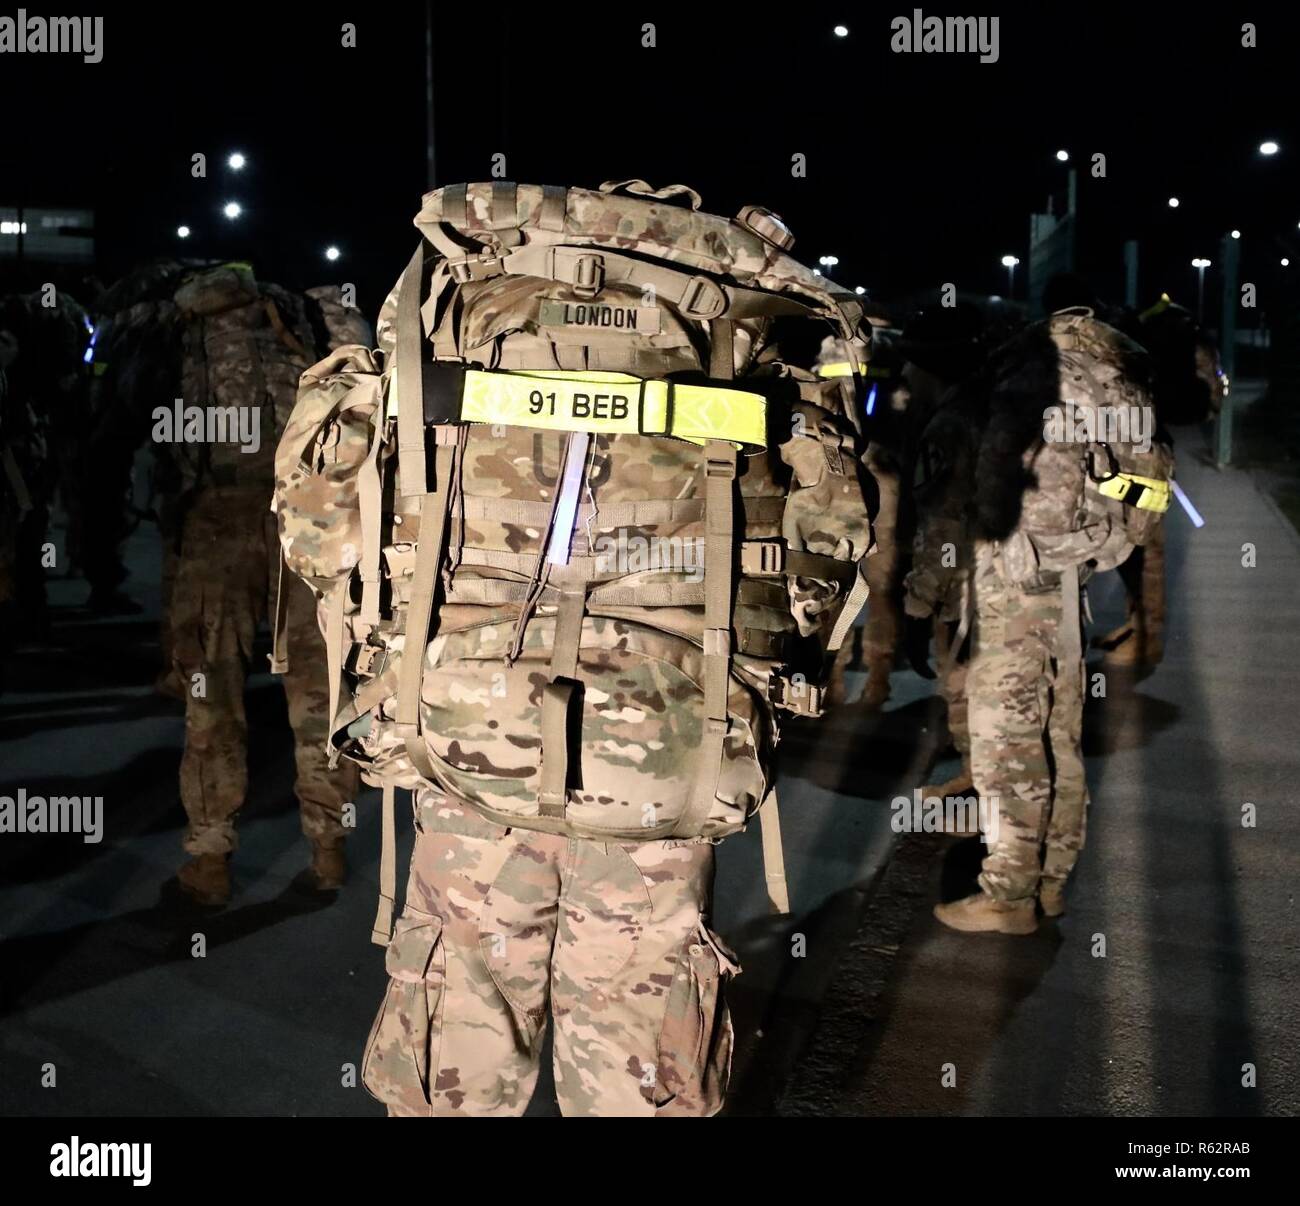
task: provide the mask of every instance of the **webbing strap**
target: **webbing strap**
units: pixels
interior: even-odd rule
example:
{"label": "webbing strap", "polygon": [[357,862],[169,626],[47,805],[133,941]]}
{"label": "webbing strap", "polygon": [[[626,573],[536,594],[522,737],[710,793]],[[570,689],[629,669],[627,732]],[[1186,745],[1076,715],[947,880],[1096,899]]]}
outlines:
{"label": "webbing strap", "polygon": [[351,575],[347,574],[335,585],[328,599],[325,639],[326,647],[329,700],[328,723],[325,742],[330,770],[337,765],[340,753],[333,743],[334,722],[338,714],[343,685],[344,629],[345,610],[350,588]]}
{"label": "webbing strap", "polygon": [[[663,435],[702,445],[709,439],[729,440],[749,452],[762,451],[767,442],[766,399],[759,393],[716,385],[698,385],[642,378],[623,373],[586,370],[500,371],[466,369],[454,364],[425,365],[433,405],[423,419],[431,423],[463,421],[559,431],[584,431],[589,433]],[[404,423],[410,428],[412,407],[424,405],[424,381],[418,397],[411,397],[399,362],[397,390],[390,385],[388,414],[398,411],[399,453],[406,455],[400,438]],[[407,474],[403,460],[403,493]]]}
{"label": "webbing strap", "polygon": [[[271,674],[282,675],[287,673],[289,667],[287,645],[287,591],[286,564],[284,551],[281,547],[277,580],[276,600],[272,626],[272,647],[269,659]],[[331,723],[335,717],[331,714]]]}
{"label": "webbing strap", "polygon": [[772,786],[759,811],[765,880],[771,910],[774,915],[789,914],[791,910],[786,875],[776,788]]}
{"label": "webbing strap", "polygon": [[642,289],[652,289],[657,299],[667,300],[686,317],[701,321],[725,317],[736,319],[778,315],[809,315],[821,312],[817,304],[788,296],[722,283],[710,275],[683,271],[597,247],[535,243],[518,248],[500,259],[467,264],[474,277],[489,277],[499,273],[537,277],[596,292],[607,284],[629,284]]}
{"label": "webbing strap", "polygon": [[585,588],[580,585],[562,589],[557,610],[550,668],[550,681],[544,686],[541,713],[542,761],[538,803],[540,816],[563,818],[566,810],[569,763],[569,715],[574,690],[585,603]]}
{"label": "webbing strap", "polygon": [[691,799],[673,831],[678,836],[696,836],[714,805],[728,727],[727,713],[731,654],[732,555],[734,527],[733,490],[737,469],[737,450],[727,442],[712,439],[705,447],[706,472],[705,487],[706,511],[705,558],[711,568],[705,576],[705,595],[703,681],[704,712],[696,775]]}
{"label": "webbing strap", "polygon": [[512,182],[497,180],[492,182],[490,224],[494,230],[499,229],[516,228],[518,224],[517,215],[517,186]]}
{"label": "webbing strap", "polygon": [[839,650],[866,602],[869,595],[869,588],[865,574],[859,566],[857,575],[829,637],[827,644],[828,651],[833,653]]}
{"label": "webbing strap", "polygon": [[542,201],[538,221],[539,229],[553,233],[563,233],[567,207],[567,189],[562,186],[545,185],[542,189]]}
{"label": "webbing strap", "polygon": [[726,319],[717,319],[710,326],[710,376],[719,379],[731,379],[734,375],[734,324]]}
{"label": "webbing strap", "polygon": [[[423,416],[423,384],[421,371],[423,330],[420,314],[420,295],[423,275],[424,245],[423,240],[409,262],[399,285],[396,319],[396,375],[406,402],[397,411],[401,493],[404,497],[427,494],[428,467]],[[390,392],[396,384],[390,379]]]}
{"label": "webbing strap", "polygon": [[420,730],[420,689],[446,528],[454,469],[461,444],[438,443],[435,454],[435,489],[424,497],[421,521],[421,539],[418,546],[410,597],[407,608],[403,651],[399,672],[395,727],[413,764],[425,780],[434,781],[433,768]]}
{"label": "webbing strap", "polygon": [[360,622],[373,628],[380,622],[380,601],[382,538],[382,482],[379,467],[379,454],[385,439],[386,424],[381,413],[376,413],[372,443],[365,461],[358,471],[357,482],[361,540],[360,576],[362,584],[362,594]]}
{"label": "webbing strap", "polygon": [[382,786],[381,858],[377,912],[372,929],[372,942],[385,947],[391,939],[395,904],[396,884],[395,798],[395,786],[391,779],[386,779]]}
{"label": "webbing strap", "polygon": [[1163,514],[1168,510],[1171,499],[1170,484],[1168,480],[1156,479],[1120,471],[1113,476],[1096,484],[1097,490],[1105,497],[1145,510]]}
{"label": "webbing strap", "polygon": [[854,361],[846,360],[821,364],[816,369],[816,375],[821,378],[829,378],[852,377],[856,375],[866,375],[870,367],[865,363]]}

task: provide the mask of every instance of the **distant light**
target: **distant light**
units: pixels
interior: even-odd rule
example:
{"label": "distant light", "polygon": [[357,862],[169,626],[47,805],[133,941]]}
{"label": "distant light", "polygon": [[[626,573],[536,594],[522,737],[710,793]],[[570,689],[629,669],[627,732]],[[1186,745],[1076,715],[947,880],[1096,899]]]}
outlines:
{"label": "distant light", "polygon": [[849,31],[847,27],[841,24],[835,26],[833,31],[837,37],[848,37]]}
{"label": "distant light", "polygon": [[1004,267],[1012,267],[1017,266],[1020,262],[1017,257],[1010,255],[1002,256],[1001,262]]}
{"label": "distant light", "polygon": [[1266,156],[1270,156],[1276,154],[1280,149],[1278,144],[1274,141],[1269,140],[1260,144],[1259,149],[1259,153]]}
{"label": "distant light", "polygon": [[865,288],[861,286],[854,287],[856,295],[864,295],[866,292]]}
{"label": "distant light", "polygon": [[15,221],[4,221],[0,223],[0,234],[12,234],[27,233],[27,222],[20,223]]}
{"label": "distant light", "polygon": [[1204,268],[1211,266],[1211,261],[1206,258],[1198,258],[1193,259],[1191,262],[1193,267]]}
{"label": "distant light", "polygon": [[992,303],[1001,303],[1002,299],[1000,295],[990,295],[989,300]]}
{"label": "distant light", "polygon": [[177,237],[184,239],[189,237],[191,232],[190,228],[186,225],[179,225],[176,231]]}
{"label": "distant light", "polygon": [[814,274],[819,276],[823,274],[819,268],[813,268],[812,271]]}
{"label": "distant light", "polygon": [[228,158],[227,163],[230,168],[237,171],[242,170],[246,165],[247,159],[242,153],[234,152]]}
{"label": "distant light", "polygon": [[1239,229],[1234,229],[1230,232],[1232,239],[1241,239],[1241,233]]}
{"label": "distant light", "polygon": [[1056,152],[1056,159],[1061,162],[1067,162],[1069,159],[1069,152],[1063,149]]}
{"label": "distant light", "polygon": [[1282,267],[1288,267],[1290,262],[1289,258],[1283,257],[1280,262]]}
{"label": "distant light", "polygon": [[834,256],[820,256],[818,263],[824,266],[832,267],[838,264],[838,258]]}
{"label": "distant light", "polygon": [[329,246],[325,252],[325,258],[331,262],[339,259],[341,254],[340,250],[335,246]]}
{"label": "distant light", "polygon": [[1179,207],[1180,203],[1179,199],[1176,197],[1170,197],[1168,200],[1168,206],[1171,208],[1175,208]]}
{"label": "distant light", "polygon": [[223,211],[225,217],[232,220],[238,218],[242,213],[242,207],[236,202],[229,202],[224,206]]}

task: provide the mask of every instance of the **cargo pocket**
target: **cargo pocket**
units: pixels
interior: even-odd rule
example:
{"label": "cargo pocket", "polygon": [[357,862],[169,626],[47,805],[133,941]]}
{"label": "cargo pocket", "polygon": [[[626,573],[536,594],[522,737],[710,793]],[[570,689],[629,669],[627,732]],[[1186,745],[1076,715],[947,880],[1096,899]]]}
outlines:
{"label": "cargo pocket", "polygon": [[363,1061],[362,1082],[371,1095],[388,1106],[392,1114],[426,1116],[431,1115],[431,1089],[436,1078],[440,1025],[440,1009],[445,981],[445,953],[442,943],[442,920],[436,917],[408,911],[398,920],[386,953],[386,969],[390,978],[388,991],[371,1030]]}
{"label": "cargo pocket", "polygon": [[716,1114],[724,1102],[729,1078],[733,1043],[733,1028],[724,996],[725,981],[741,972],[732,954],[701,920],[681,951],[660,1034],[655,1104],[657,1115],[701,1117]]}

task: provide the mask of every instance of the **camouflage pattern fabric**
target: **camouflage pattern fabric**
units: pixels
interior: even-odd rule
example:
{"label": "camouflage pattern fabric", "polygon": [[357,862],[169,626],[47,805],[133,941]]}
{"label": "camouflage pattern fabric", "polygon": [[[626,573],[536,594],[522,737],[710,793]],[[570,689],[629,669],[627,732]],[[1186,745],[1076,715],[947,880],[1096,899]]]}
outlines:
{"label": "camouflage pattern fabric", "polygon": [[535,1089],[548,1009],[554,1021],[554,1078],[560,1107],[565,1116],[701,1116],[714,1114],[722,1105],[730,1067],[732,1029],[722,987],[740,968],[706,923],[715,856],[708,841],[598,842],[499,826],[431,791],[424,791],[415,806],[417,832],[405,909],[386,952],[390,984],[366,1045],[362,1082],[393,1116],[507,1116],[523,1114]]}
{"label": "camouflage pattern fabric", "polygon": [[1063,600],[1059,586],[1032,592],[1008,582],[998,556],[983,561],[975,583],[976,612],[973,655],[967,681],[973,783],[981,798],[997,808],[997,832],[988,836],[989,848],[979,880],[982,889],[997,900],[1010,901],[1034,896],[1042,880],[1064,884],[1084,843],[1088,795],[1081,747],[1084,669],[1081,659],[1065,665],[1059,660]]}
{"label": "camouflage pattern fabric", "polygon": [[[181,797],[190,823],[183,843],[190,854],[229,852],[236,847],[234,822],[247,790],[247,729],[244,694],[257,626],[273,609],[279,574],[280,554],[275,517],[268,511],[266,493],[235,489],[206,490],[185,517],[181,553],[172,594],[171,624],[174,662],[186,685],[186,739],[180,774]],[[358,771],[347,763],[329,772],[323,751],[329,725],[328,690],[323,641],[317,626],[315,599],[308,586],[286,575],[289,598],[288,625],[289,670],[284,680],[295,742],[296,784],[304,833],[315,842],[334,845],[345,836],[340,817],[343,805],[356,797]],[[204,674],[205,696],[196,697],[191,687],[195,673]]]}

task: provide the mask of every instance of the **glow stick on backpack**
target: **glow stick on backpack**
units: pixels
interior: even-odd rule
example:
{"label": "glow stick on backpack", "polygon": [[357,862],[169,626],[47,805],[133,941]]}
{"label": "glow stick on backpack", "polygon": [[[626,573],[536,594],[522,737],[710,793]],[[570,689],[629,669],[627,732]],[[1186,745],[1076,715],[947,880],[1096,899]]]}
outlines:
{"label": "glow stick on backpack", "polygon": [[1173,480],[1171,484],[1175,496],[1196,528],[1204,527],[1205,521],[1196,509],[1177,482]]}

